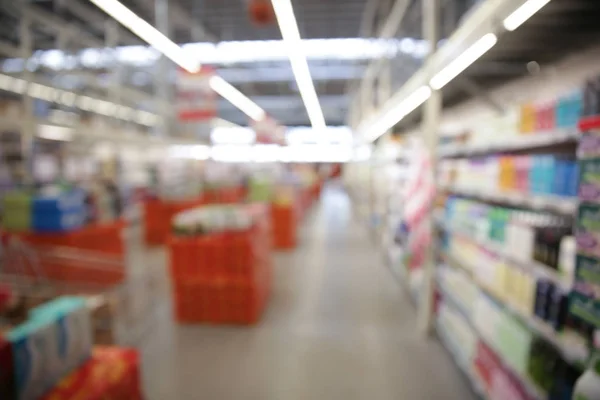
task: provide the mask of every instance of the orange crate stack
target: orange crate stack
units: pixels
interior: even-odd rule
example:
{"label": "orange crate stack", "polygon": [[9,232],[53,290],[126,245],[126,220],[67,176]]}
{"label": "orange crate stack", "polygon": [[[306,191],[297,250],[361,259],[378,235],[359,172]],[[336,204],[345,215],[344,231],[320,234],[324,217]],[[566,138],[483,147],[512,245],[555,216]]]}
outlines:
{"label": "orange crate stack", "polygon": [[170,233],[170,226],[173,216],[179,212],[206,204],[206,202],[203,196],[198,197],[190,200],[176,201],[165,201],[158,199],[150,199],[145,201],[144,206],[144,238],[146,244],[152,246],[165,244]]}
{"label": "orange crate stack", "polygon": [[179,322],[186,323],[208,322],[213,323],[252,324],[258,321],[267,303],[271,289],[272,269],[270,226],[266,222],[258,221],[247,231],[218,233],[201,236],[171,236],[169,243],[170,269],[173,285],[175,314]]}
{"label": "orange crate stack", "polygon": [[298,208],[299,205],[289,204],[283,205],[273,204],[271,208],[271,218],[273,229],[273,244],[276,249],[282,250],[295,248],[297,244],[297,226],[300,214]]}

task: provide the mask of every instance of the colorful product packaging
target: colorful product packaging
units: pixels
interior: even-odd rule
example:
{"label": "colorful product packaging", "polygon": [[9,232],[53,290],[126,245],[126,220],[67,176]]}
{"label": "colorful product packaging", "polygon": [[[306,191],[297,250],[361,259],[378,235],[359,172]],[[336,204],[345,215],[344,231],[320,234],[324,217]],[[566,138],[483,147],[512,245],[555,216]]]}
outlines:
{"label": "colorful product packaging", "polygon": [[7,338],[12,346],[14,361],[14,368],[17,398],[21,400],[36,400],[54,387],[59,380],[78,367],[89,358],[91,351],[91,338],[92,332],[89,312],[82,297],[63,297],[34,308],[31,312],[28,321],[9,332]]}
{"label": "colorful product packaging", "polygon": [[136,350],[107,347],[94,349],[91,359],[80,368],[65,378],[50,392],[45,395],[41,400],[70,400],[74,399],[85,400],[139,400],[143,398],[140,387],[139,355]]}
{"label": "colorful product packaging", "polygon": [[592,204],[582,204],[579,208],[579,212],[577,222],[576,236],[577,246],[580,252],[595,257],[600,257],[600,206]]}
{"label": "colorful product packaging", "polygon": [[595,159],[587,159],[579,161],[580,180],[579,181],[579,200],[592,202],[600,200],[600,157]]}

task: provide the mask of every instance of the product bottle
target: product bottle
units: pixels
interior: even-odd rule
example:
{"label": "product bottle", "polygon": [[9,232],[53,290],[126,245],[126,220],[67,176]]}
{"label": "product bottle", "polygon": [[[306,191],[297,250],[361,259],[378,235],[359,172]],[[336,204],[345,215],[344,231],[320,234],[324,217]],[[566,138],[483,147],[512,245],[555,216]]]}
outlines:
{"label": "product bottle", "polygon": [[577,381],[575,385],[573,396],[573,400],[600,400],[600,358],[597,354],[590,366]]}

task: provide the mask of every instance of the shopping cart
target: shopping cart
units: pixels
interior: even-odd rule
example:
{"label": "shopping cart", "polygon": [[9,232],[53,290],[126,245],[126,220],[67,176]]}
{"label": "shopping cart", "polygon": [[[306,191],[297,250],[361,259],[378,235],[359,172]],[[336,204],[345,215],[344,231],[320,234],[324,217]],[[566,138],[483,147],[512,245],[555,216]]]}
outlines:
{"label": "shopping cart", "polygon": [[25,241],[20,235],[4,234],[2,240],[2,250],[0,254],[0,282],[10,287],[22,299],[25,310],[61,295],[77,295],[87,297],[92,316],[96,344],[134,346],[150,328],[149,319],[155,315],[156,303],[160,297],[156,295],[165,289],[160,287],[161,279],[151,270],[133,275],[128,272],[126,254],[115,254],[94,250],[85,250],[66,246],[34,245]]}

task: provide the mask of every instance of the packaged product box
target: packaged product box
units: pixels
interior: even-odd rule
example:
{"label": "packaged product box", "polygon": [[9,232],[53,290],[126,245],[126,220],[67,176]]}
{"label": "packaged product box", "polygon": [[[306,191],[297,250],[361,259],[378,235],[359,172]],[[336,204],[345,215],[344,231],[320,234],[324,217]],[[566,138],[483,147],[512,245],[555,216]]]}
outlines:
{"label": "packaged product box", "polygon": [[580,204],[576,227],[576,239],[578,251],[589,256],[600,257],[600,205],[590,204]]}
{"label": "packaged product box", "polygon": [[39,321],[31,320],[19,326],[8,333],[7,338],[12,345],[14,361],[15,391],[19,400],[37,400],[55,385],[58,379],[57,374],[59,367],[56,363],[58,356],[58,332],[56,324],[46,321]]}
{"label": "packaged product box", "polygon": [[535,109],[534,105],[530,104],[526,104],[521,107],[520,129],[521,133],[525,134],[534,132],[535,128],[536,120],[535,113]]}
{"label": "packaged product box", "polygon": [[592,202],[600,200],[600,158],[593,159],[579,160],[579,196],[580,200]]}
{"label": "packaged product box", "polygon": [[600,328],[600,301],[597,294],[593,291],[588,290],[584,287],[582,287],[578,284],[576,284],[575,289],[569,294],[569,313],[578,318],[590,324],[596,328]]}
{"label": "packaged product box", "polygon": [[581,134],[580,139],[577,151],[579,159],[600,157],[600,130],[593,130]]}
{"label": "packaged product box", "polygon": [[57,324],[60,343],[60,350],[58,354],[59,373],[61,377],[78,367],[90,357],[92,346],[92,330],[90,314],[89,310],[86,306],[86,299],[81,297],[63,296],[45,304],[39,306],[31,310],[29,318],[36,319],[53,321]]}
{"label": "packaged product box", "polygon": [[0,399],[4,399],[11,400],[15,398],[15,392],[14,369],[13,362],[12,347],[10,343],[0,336]]}
{"label": "packaged product box", "polygon": [[70,400],[74,399],[85,400],[142,400],[142,395],[140,385],[139,356],[135,350],[109,347],[94,348],[91,359],[80,368],[65,378],[51,391],[40,400]]}

